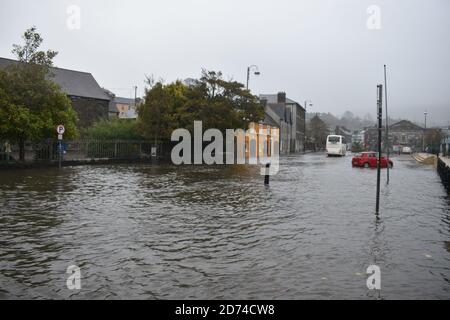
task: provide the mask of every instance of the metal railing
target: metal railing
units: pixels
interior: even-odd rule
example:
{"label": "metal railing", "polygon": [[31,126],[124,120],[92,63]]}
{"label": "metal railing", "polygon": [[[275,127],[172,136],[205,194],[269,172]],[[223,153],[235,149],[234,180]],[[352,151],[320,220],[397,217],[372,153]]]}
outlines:
{"label": "metal railing", "polygon": [[[120,160],[143,159],[161,155],[163,150],[163,144],[154,145],[154,143],[148,141],[128,140],[98,140],[87,139],[81,140],[62,141],[62,157],[63,161],[73,161],[104,160]],[[27,142],[25,145],[25,161],[55,161],[59,159],[59,144],[57,140],[47,140],[39,142]],[[11,145],[11,152],[6,153],[4,149],[0,149],[0,162],[9,161],[17,161],[19,158],[19,145]],[[1,142],[0,146],[4,146]]]}
{"label": "metal railing", "polygon": [[450,168],[448,164],[444,162],[441,158],[438,158],[437,169],[439,175],[448,193],[450,193],[450,187],[449,183],[450,179]]}

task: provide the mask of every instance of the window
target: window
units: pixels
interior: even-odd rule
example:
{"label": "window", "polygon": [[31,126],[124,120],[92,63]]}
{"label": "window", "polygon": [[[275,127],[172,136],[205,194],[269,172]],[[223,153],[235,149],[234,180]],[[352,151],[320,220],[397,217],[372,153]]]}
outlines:
{"label": "window", "polygon": [[407,141],[407,139],[406,135],[402,134],[401,138],[401,142],[404,143],[408,142]]}
{"label": "window", "polygon": [[328,141],[331,143],[339,143],[340,141],[340,137],[336,136],[333,136],[329,137]]}

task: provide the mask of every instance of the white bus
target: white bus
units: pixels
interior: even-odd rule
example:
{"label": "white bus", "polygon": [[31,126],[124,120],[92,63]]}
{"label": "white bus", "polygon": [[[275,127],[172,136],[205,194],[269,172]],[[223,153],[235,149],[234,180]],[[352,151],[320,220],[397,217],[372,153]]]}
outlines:
{"label": "white bus", "polygon": [[347,147],[346,143],[345,138],[344,136],[336,135],[329,135],[327,138],[326,150],[328,156],[344,156],[346,155]]}

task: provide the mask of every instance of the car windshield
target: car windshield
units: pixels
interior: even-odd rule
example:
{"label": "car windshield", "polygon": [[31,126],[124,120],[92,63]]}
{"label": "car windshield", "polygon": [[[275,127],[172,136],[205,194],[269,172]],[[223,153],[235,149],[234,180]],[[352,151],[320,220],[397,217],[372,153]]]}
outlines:
{"label": "car windshield", "polygon": [[339,143],[340,141],[340,137],[329,137],[328,141],[331,143]]}

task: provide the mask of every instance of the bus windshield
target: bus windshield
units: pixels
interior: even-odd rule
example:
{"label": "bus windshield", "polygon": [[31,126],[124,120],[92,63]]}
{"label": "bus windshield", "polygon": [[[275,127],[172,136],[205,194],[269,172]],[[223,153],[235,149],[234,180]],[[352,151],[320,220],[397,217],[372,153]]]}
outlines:
{"label": "bus windshield", "polygon": [[336,136],[330,136],[328,140],[331,143],[339,143],[341,142],[340,138],[341,139],[340,137]]}

